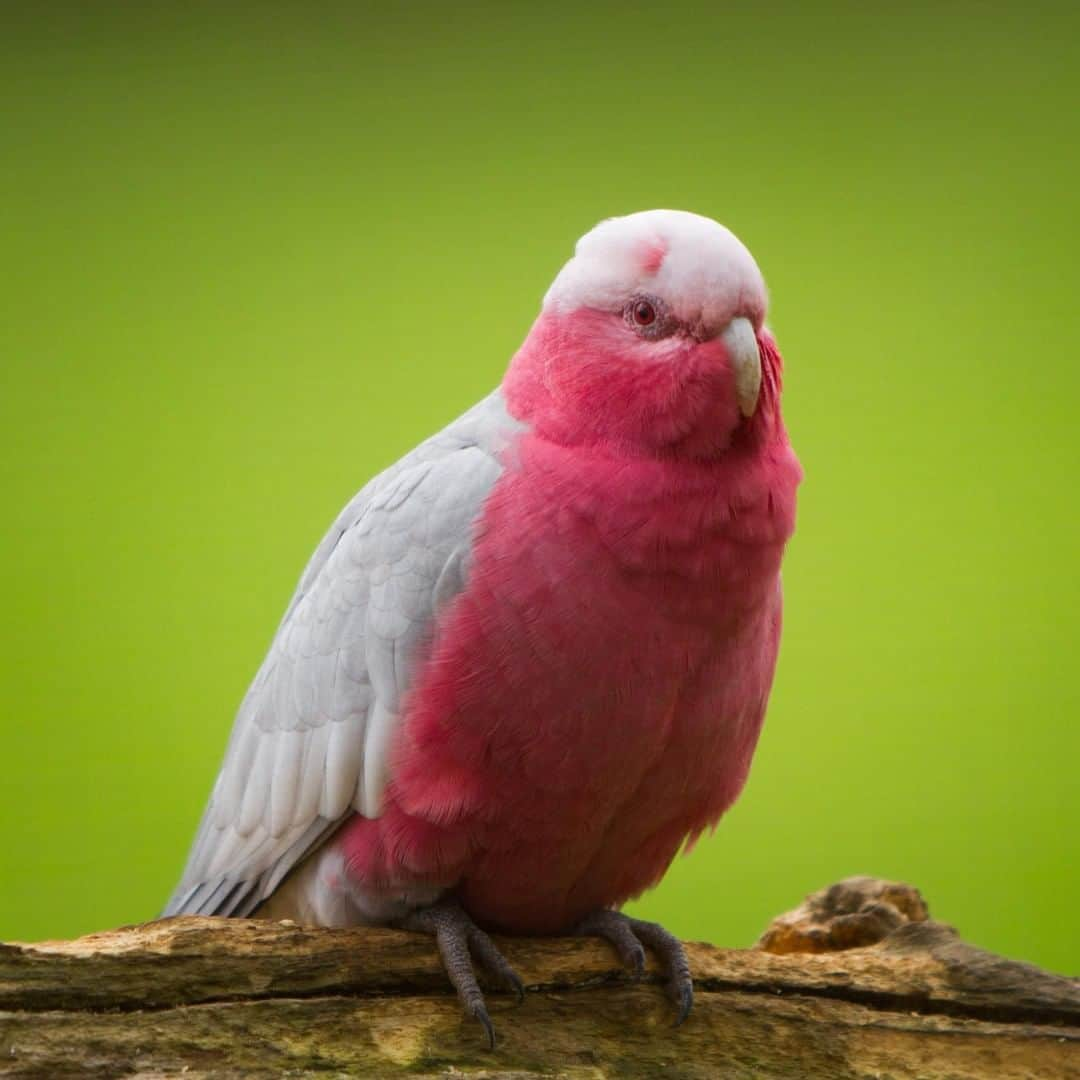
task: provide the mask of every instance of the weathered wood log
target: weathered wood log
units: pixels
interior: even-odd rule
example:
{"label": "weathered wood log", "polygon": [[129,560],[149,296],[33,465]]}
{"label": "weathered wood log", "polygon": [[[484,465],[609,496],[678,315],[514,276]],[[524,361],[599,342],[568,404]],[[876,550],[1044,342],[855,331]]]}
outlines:
{"label": "weathered wood log", "polygon": [[629,983],[607,946],[594,941],[509,939],[499,941],[531,992],[521,1007],[504,994],[488,995],[500,1043],[488,1052],[477,1024],[463,1019],[429,939],[387,929],[317,930],[268,921],[173,918],[62,942],[0,946],[0,1075],[17,1077],[316,1076],[526,1078],[530,1077],[821,1078],[1080,1078],[1080,983],[963,944],[951,928],[931,921],[916,890],[868,879],[852,879],[814,895],[798,910],[775,921],[754,950],[725,950],[699,944],[688,945],[697,994],[692,1017],[678,1030],[654,968],[640,984]]}

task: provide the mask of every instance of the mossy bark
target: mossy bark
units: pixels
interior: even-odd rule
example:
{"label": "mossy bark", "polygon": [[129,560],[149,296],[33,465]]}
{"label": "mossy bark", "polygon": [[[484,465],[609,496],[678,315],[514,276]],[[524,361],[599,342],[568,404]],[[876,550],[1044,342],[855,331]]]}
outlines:
{"label": "mossy bark", "polygon": [[628,982],[607,946],[593,941],[507,939],[499,941],[531,992],[521,1007],[502,993],[488,996],[500,1042],[488,1052],[478,1025],[462,1018],[429,939],[386,929],[317,930],[268,921],[174,918],[62,942],[0,946],[0,1075],[23,1077],[211,1076],[524,1077],[825,1078],[1080,1078],[1080,983],[967,946],[948,927],[931,921],[913,889],[855,878],[814,896],[802,908],[775,921],[754,950],[723,950],[700,944],[687,945],[697,989],[692,1017],[678,1030],[655,969],[639,985]]}

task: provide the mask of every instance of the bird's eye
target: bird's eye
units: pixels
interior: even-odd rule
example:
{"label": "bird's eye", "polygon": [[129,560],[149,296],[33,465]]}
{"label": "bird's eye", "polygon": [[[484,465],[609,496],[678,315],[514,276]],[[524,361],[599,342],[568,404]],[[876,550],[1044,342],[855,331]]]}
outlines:
{"label": "bird's eye", "polygon": [[638,294],[625,303],[622,312],[625,324],[643,338],[650,340],[656,340],[669,336],[678,327],[662,298],[646,294]]}

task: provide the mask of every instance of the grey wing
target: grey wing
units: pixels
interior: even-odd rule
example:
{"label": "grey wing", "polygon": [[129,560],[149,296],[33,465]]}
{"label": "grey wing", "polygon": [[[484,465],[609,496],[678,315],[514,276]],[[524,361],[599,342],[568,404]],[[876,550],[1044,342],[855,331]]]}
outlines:
{"label": "grey wing", "polygon": [[355,811],[369,817],[378,816],[387,777],[388,751],[417,650],[430,632],[435,614],[463,587],[474,523],[501,470],[498,451],[514,427],[496,394],[372,482],[346,508],[308,566],[264,662],[239,709],[226,754],[181,881],[164,914],[248,915],[275,890],[287,873]]}

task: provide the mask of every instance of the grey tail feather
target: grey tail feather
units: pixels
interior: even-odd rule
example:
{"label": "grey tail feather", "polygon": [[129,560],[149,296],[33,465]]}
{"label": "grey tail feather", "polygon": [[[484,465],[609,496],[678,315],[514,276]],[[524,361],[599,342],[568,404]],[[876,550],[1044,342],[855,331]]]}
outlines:
{"label": "grey tail feather", "polygon": [[263,871],[249,878],[240,878],[231,874],[196,883],[186,889],[178,888],[162,912],[161,917],[180,915],[201,915],[235,917],[248,917],[274,892],[285,877],[305,857],[337,831],[344,819],[333,821],[318,817],[279,858]]}

